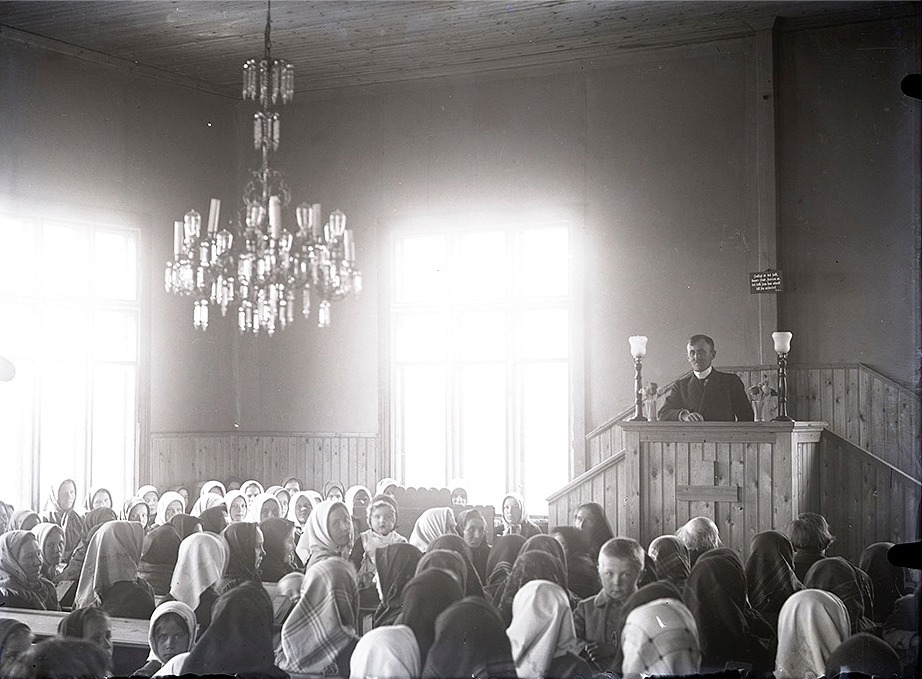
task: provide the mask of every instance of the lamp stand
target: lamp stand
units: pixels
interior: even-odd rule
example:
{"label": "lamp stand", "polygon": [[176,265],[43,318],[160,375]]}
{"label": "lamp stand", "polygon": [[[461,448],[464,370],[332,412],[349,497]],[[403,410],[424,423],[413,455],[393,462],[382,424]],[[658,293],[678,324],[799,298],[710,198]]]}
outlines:
{"label": "lamp stand", "polygon": [[778,353],[778,415],[771,421],[788,422],[794,421],[788,416],[787,409],[787,398],[786,394],[787,390],[786,357],[787,353]]}
{"label": "lamp stand", "polygon": [[635,375],[635,385],[634,389],[635,397],[635,415],[627,421],[647,421],[647,418],[643,415],[642,382],[642,357],[634,357]]}

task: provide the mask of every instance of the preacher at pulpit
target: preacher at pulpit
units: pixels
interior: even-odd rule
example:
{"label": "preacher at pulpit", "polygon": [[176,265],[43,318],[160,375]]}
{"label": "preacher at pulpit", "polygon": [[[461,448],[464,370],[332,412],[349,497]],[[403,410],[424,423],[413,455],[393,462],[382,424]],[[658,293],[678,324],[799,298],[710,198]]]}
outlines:
{"label": "preacher at pulpit", "polygon": [[658,413],[659,420],[691,422],[714,421],[754,421],[753,409],[741,379],[735,374],[718,372],[711,365],[717,353],[713,339],[705,335],[697,334],[689,338],[687,346],[687,356],[693,370],[691,375],[676,382]]}

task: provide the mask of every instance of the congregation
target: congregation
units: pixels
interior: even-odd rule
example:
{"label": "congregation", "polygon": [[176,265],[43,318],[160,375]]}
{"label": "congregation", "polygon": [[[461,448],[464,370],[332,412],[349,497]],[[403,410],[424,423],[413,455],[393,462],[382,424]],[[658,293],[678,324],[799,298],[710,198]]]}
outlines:
{"label": "congregation", "polygon": [[[396,479],[383,479],[374,490],[329,481],[319,493],[292,477],[267,488],[257,481],[206,481],[192,492],[143,486],[118,506],[110,489],[91,488],[81,505],[74,480],[66,480],[52,488],[42,513],[0,505],[0,677],[113,676],[111,617],[149,621],[149,657],[131,676],[233,674],[273,677],[567,677],[685,675],[736,670],[744,676],[804,679],[853,672],[889,677],[915,676],[918,671],[919,587],[886,559],[890,543],[869,544],[855,564],[826,552],[835,541],[830,527],[819,514],[801,514],[786,533],[767,531],[754,535],[747,560],[722,545],[717,524],[697,516],[673,534],[658,537],[645,547],[630,537],[613,535],[602,506],[590,502],[578,507],[569,526],[552,526],[547,534],[530,518],[521,495],[506,494],[495,527],[456,490],[450,506],[426,508],[405,538],[401,531]],[[63,611],[57,636],[34,644],[32,629],[1,608]]]}

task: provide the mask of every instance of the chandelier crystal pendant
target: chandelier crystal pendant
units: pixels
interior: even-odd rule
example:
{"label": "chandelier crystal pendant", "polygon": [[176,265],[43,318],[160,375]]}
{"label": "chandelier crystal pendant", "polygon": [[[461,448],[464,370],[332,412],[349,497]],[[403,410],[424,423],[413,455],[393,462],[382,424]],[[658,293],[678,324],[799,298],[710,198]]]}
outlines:
{"label": "chandelier crystal pendant", "polygon": [[307,318],[316,299],[319,328],[331,323],[331,302],[361,292],[362,280],[356,265],[353,231],[346,229],[346,215],[335,209],[323,224],[320,204],[301,203],[294,211],[296,229],[284,220],[289,217],[290,191],[283,174],[269,166],[270,153],[278,150],[281,124],[276,106],[290,102],[293,97],[294,71],[290,62],[271,58],[271,5],[267,9],[264,59],[250,59],[243,65],[243,98],[257,101],[258,109],[254,116],[254,148],[261,153],[261,168],[252,171],[243,193],[244,208],[235,225],[219,229],[220,200],[212,198],[206,230],[202,230],[202,216],[193,209],[174,225],[174,257],[165,265],[165,291],[194,298],[193,319],[195,328],[207,329],[212,304],[225,316],[229,308],[236,307],[238,329],[241,333],[266,331],[270,336],[294,322],[297,308]]}

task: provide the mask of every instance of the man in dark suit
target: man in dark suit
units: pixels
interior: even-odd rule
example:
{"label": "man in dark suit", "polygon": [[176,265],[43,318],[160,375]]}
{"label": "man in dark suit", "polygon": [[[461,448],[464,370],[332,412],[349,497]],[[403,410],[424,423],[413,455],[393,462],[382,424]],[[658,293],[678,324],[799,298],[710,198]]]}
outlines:
{"label": "man in dark suit", "polygon": [[660,420],[691,422],[714,421],[754,421],[753,409],[741,379],[735,374],[718,372],[711,366],[717,352],[712,338],[699,334],[689,338],[687,348],[689,362],[693,369],[693,374],[676,382],[658,414]]}

